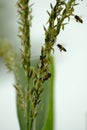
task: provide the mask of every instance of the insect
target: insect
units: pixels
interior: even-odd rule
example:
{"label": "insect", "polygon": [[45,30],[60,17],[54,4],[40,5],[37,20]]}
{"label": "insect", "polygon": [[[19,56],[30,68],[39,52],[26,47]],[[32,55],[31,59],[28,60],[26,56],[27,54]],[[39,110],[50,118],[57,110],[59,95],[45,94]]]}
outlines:
{"label": "insect", "polygon": [[51,77],[51,73],[48,73],[43,79],[43,81],[45,81],[49,79]]}
{"label": "insect", "polygon": [[65,51],[67,51],[61,44],[57,44],[57,46],[60,50],[60,52],[63,51],[67,52]]}
{"label": "insect", "polygon": [[77,15],[76,15],[73,17],[77,20],[75,21],[78,22],[83,23],[83,20],[81,19],[82,18]]}
{"label": "insect", "polygon": [[46,58],[46,55],[42,56],[41,54],[40,56],[40,60],[42,60]]}

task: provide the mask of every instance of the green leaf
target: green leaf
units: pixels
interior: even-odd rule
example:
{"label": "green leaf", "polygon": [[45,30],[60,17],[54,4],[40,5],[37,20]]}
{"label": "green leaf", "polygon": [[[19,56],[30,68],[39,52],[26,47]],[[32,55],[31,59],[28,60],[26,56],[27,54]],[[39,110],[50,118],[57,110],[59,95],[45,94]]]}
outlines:
{"label": "green leaf", "polygon": [[52,63],[50,67],[52,75],[50,83],[50,95],[49,108],[48,115],[46,123],[44,130],[53,130],[54,124],[54,97],[53,92],[54,94],[54,87],[53,89],[54,85],[54,62],[52,57],[51,59],[51,63]]}
{"label": "green leaf", "polygon": [[[54,72],[53,64],[53,60],[51,57],[51,61],[50,70],[52,74],[51,78],[44,83],[44,90],[40,97],[41,101],[38,106],[37,111],[37,116],[34,123],[33,130],[53,130],[53,88]],[[17,106],[17,111],[20,128],[20,130],[26,130],[26,120],[25,120],[23,111],[20,109],[18,105]],[[25,86],[26,82],[26,78],[24,74],[24,72],[21,66],[20,68],[19,66],[18,70],[18,74],[20,78],[22,89],[24,91],[25,91],[23,87]],[[38,64],[39,59],[34,59],[36,60],[32,60],[32,67],[33,65],[36,69],[37,66],[37,62]]]}
{"label": "green leaf", "polygon": [[[26,121],[24,117],[24,111],[20,109],[22,108],[19,108],[19,105],[17,104],[18,100],[17,102],[18,98],[17,96],[16,100],[17,108],[18,121],[19,121],[20,130],[26,130]],[[24,87],[26,83],[26,78],[22,67],[18,66],[18,76],[20,80],[23,92],[24,92]]]}

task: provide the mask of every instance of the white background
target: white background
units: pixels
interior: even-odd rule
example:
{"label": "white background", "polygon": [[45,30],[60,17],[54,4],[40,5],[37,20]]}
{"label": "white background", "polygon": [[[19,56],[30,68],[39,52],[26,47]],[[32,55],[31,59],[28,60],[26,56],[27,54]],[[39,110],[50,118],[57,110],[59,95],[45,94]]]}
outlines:
{"label": "white background", "polygon": [[[87,35],[87,2],[86,0],[82,1],[84,2],[80,2],[80,5],[75,9],[76,14],[81,15],[84,21],[83,24],[77,23],[76,23],[74,19],[72,19],[69,25],[66,25],[65,30],[61,32],[56,42],[55,46],[54,60],[55,64],[55,79],[54,92],[55,98],[54,96],[55,106],[55,126],[54,130],[87,130]],[[14,82],[14,77],[12,73],[7,73],[8,71],[4,65],[1,58],[0,60],[0,130],[19,130],[19,127],[17,118],[16,111],[15,91],[12,85]],[[55,0],[42,0],[44,1],[36,0],[37,1],[32,0],[31,3],[34,3],[33,8],[33,17],[31,33],[32,51],[32,56],[36,56],[39,55],[41,46],[44,42],[44,36],[43,25],[45,25],[47,21],[48,16],[46,12],[46,10],[50,10],[49,8],[50,2],[56,3],[53,1]],[[19,45],[19,40],[17,37],[18,26],[17,24],[18,16],[17,18],[16,5],[15,7],[16,1],[14,0],[0,0],[0,4],[1,8],[0,13],[0,37],[4,37],[10,40],[13,44],[15,48],[19,50],[20,46]],[[64,45],[64,46],[67,50],[67,52],[60,52],[57,47],[56,44],[58,44],[59,43]]]}

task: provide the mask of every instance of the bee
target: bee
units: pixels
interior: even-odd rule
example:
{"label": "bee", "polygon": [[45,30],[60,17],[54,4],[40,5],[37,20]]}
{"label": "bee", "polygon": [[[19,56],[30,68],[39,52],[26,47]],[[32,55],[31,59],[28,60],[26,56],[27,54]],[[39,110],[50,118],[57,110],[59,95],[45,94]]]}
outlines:
{"label": "bee", "polygon": [[78,22],[83,23],[83,20],[77,15],[76,15],[73,17],[77,20],[75,21]]}
{"label": "bee", "polygon": [[61,44],[57,44],[57,46],[60,50],[60,52],[63,51],[67,52],[65,51],[67,51]]}
{"label": "bee", "polygon": [[49,79],[51,77],[51,73],[48,73],[43,79],[43,81],[45,81]]}
{"label": "bee", "polygon": [[46,58],[46,55],[42,56],[41,54],[40,56],[40,60],[42,60]]}

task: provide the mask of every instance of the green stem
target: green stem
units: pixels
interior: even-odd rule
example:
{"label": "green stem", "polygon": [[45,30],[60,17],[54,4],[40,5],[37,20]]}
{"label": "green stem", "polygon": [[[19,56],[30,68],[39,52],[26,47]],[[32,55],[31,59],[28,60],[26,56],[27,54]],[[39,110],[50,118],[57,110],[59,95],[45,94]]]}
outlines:
{"label": "green stem", "polygon": [[[30,113],[30,103],[28,99],[27,101],[27,130],[30,130],[30,125],[29,121]],[[27,91],[29,91],[29,84],[30,82],[28,78],[28,82]]]}
{"label": "green stem", "polygon": [[[29,53],[28,59],[29,58],[27,65],[27,76],[28,76],[27,79],[27,84],[28,82],[27,89],[27,94],[28,94],[30,87],[30,76],[28,74],[29,74],[30,70],[30,54],[31,56],[30,47],[30,27],[28,26],[27,30],[29,27],[28,38],[28,45],[29,49],[28,47],[29,51],[28,53]],[[30,128],[30,122],[29,124],[30,120],[29,118],[30,116],[30,102],[27,98],[27,130],[31,129]],[[28,15],[27,18],[28,20]],[[28,95],[27,96],[28,98]]]}
{"label": "green stem", "polygon": [[[28,82],[27,89],[27,96],[28,98],[28,93],[30,89],[30,76],[29,75],[31,62],[30,59],[31,54],[30,47],[30,27],[28,26],[27,30],[29,27],[28,38],[28,48],[29,46],[28,50],[29,49],[28,53],[29,53],[27,67],[27,84]],[[31,117],[30,112],[30,102],[27,98],[27,130],[31,130],[30,127],[30,115]],[[28,17],[27,18],[28,20]]]}
{"label": "green stem", "polygon": [[[20,16],[19,22],[20,26],[19,25],[19,30],[21,33],[20,32],[19,36],[21,39],[21,44],[23,48],[21,54],[21,58],[24,71],[26,75],[27,81],[27,87],[26,85],[27,89],[27,93],[25,93],[26,97],[30,96],[29,95],[30,85],[30,75],[29,77],[30,69],[30,64],[31,66],[30,62],[31,64],[30,58],[31,54],[31,50],[30,46],[31,48],[30,41],[30,33],[31,17],[31,9],[29,5],[27,4],[29,4],[29,0],[18,0],[17,4],[18,8],[18,12]],[[26,114],[27,118],[26,116],[26,126],[27,128],[25,129],[30,130],[30,117],[29,119],[30,115],[30,103],[29,99],[26,99],[26,108],[27,106]]]}

